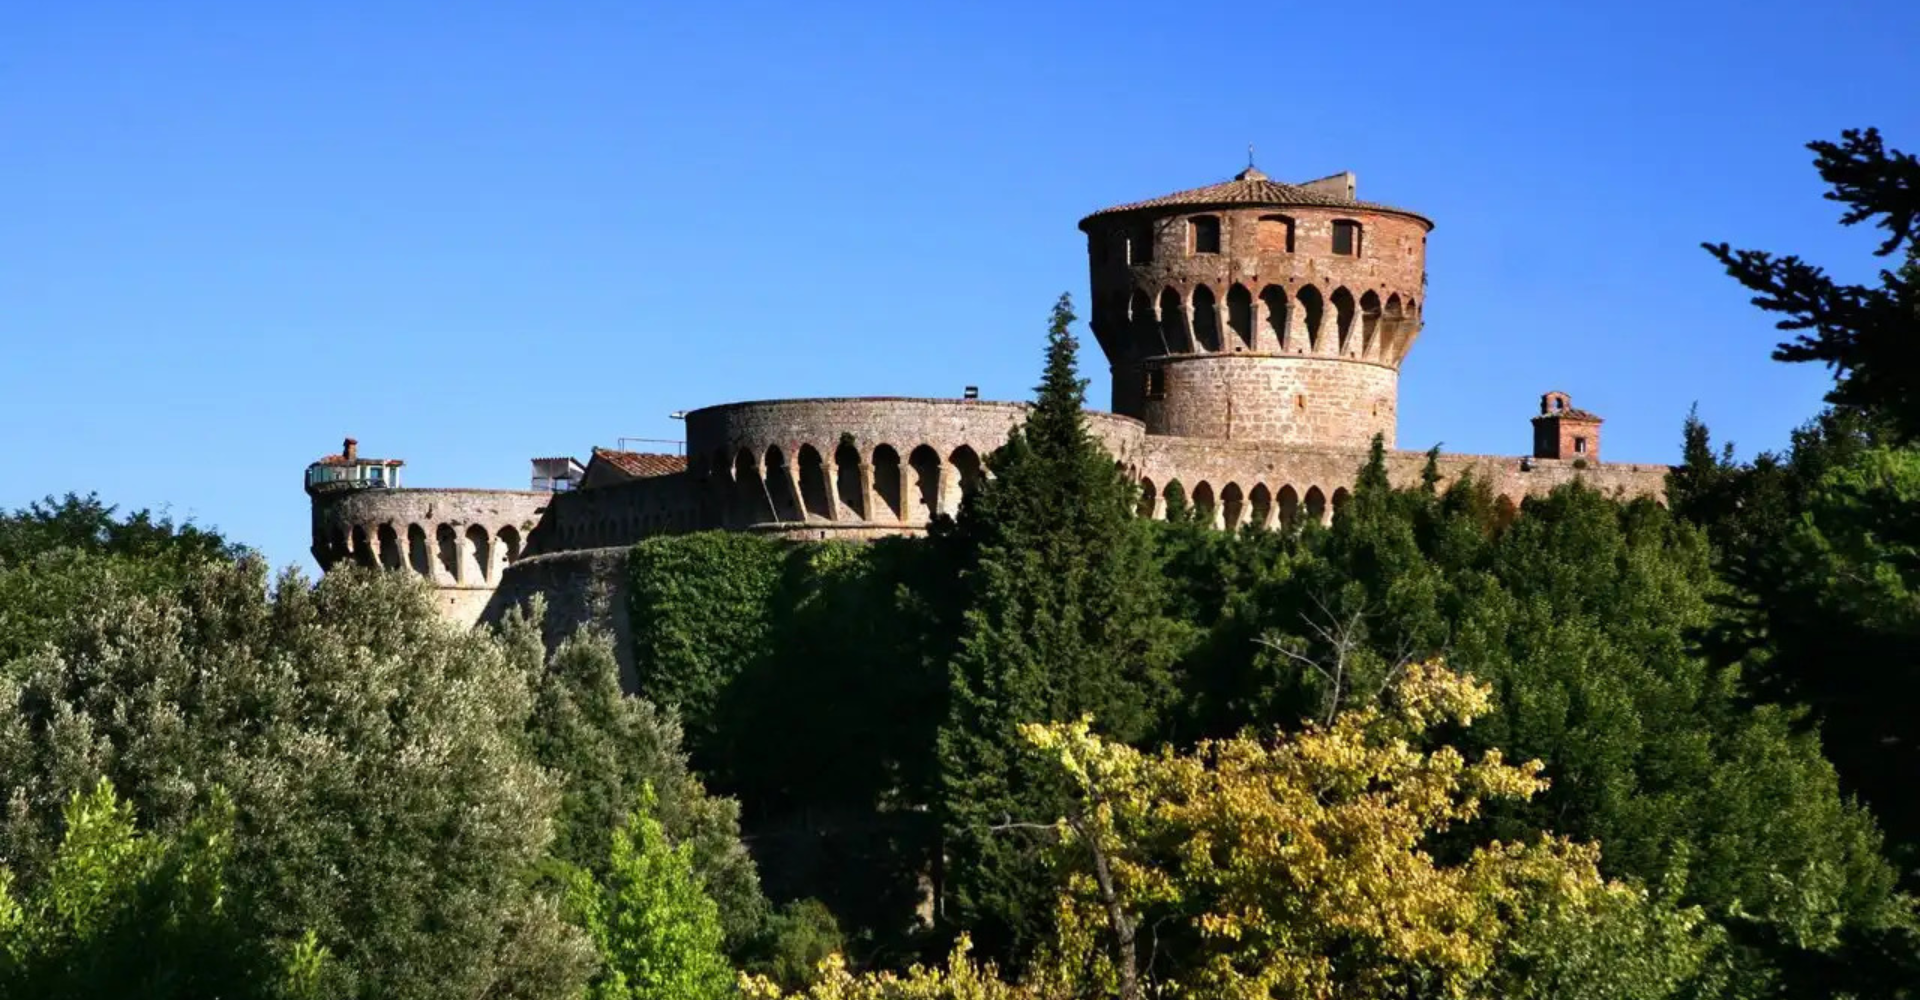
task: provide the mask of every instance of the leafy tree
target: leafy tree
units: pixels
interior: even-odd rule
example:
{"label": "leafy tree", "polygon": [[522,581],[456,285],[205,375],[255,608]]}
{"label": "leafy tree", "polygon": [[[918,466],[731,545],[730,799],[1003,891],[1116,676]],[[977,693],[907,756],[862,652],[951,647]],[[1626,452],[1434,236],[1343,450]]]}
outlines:
{"label": "leafy tree", "polygon": [[108,576],[147,592],[160,592],[179,586],[190,569],[206,561],[235,559],[244,551],[212,531],[141,510],[122,517],[92,494],[82,497],[70,493],[58,500],[51,497],[0,517],[0,664],[33,650],[53,636],[66,611],[102,585]]}
{"label": "leafy tree", "polygon": [[840,955],[832,955],[820,965],[817,981],[803,991],[788,993],[777,983],[762,977],[743,977],[743,1000],[1068,1000],[1068,994],[1044,994],[1030,986],[1002,981],[993,963],[978,963],[971,958],[971,941],[963,934],[950,953],[946,970],[915,965],[903,975],[885,971],[855,975]]}
{"label": "leafy tree", "polygon": [[64,834],[47,876],[24,901],[10,898],[10,872],[0,867],[0,995],[28,997],[135,996],[152,998],[243,997],[318,997],[318,971],[325,957],[309,936],[276,949],[246,934],[225,904],[224,870],[231,852],[232,816],[223,799],[170,838],[137,831],[131,806],[120,801],[104,779],[89,794],[74,793],[63,811]]}
{"label": "leafy tree", "polygon": [[1739,668],[1706,656],[1695,642],[1719,620],[1729,590],[1717,579],[1702,535],[1650,502],[1621,503],[1576,485],[1528,502],[1521,517],[1504,527],[1483,485],[1462,480],[1444,492],[1359,490],[1331,531],[1302,534],[1286,565],[1216,620],[1205,648],[1221,660],[1188,670],[1190,704],[1214,706],[1196,735],[1219,737],[1362,704],[1411,661],[1435,653],[1495,686],[1497,707],[1470,730],[1442,735],[1465,752],[1495,748],[1544,761],[1553,786],[1528,800],[1493,803],[1479,825],[1501,841],[1524,841],[1547,829],[1605,845],[1604,873],[1674,888],[1677,898],[1737,932],[1747,990],[1817,956],[1843,956],[1855,941],[1898,931],[1905,920],[1869,816],[1846,801],[1816,739],[1790,710],[1748,704]]}
{"label": "leafy tree", "polygon": [[[1087,723],[1027,724],[1022,731],[1071,789],[1050,857],[1060,932],[1015,984],[970,960],[964,938],[946,970],[855,976],[833,962],[805,997],[820,1000],[1033,1000],[1042,998],[1180,996],[1271,998],[1509,997],[1641,1000],[1719,995],[1722,934],[1700,913],[1599,875],[1596,847],[1550,837],[1482,844],[1456,863],[1437,860],[1425,844],[1440,829],[1475,818],[1488,800],[1531,795],[1543,787],[1537,762],[1515,766],[1493,751],[1470,763],[1454,749],[1421,750],[1419,734],[1444,725],[1465,725],[1488,708],[1489,690],[1436,665],[1422,664],[1398,674],[1384,702],[1341,713],[1332,724],[1262,739],[1250,735],[1203,743],[1191,753],[1145,753],[1093,734]],[[764,982],[748,981],[747,996],[769,1000],[784,995]]]}
{"label": "leafy tree", "polygon": [[269,591],[261,564],[248,561],[197,566],[174,591],[153,594],[112,576],[68,610],[51,644],[0,670],[0,799],[8,802],[0,837],[23,890],[32,895],[54,875],[65,800],[107,777],[161,836],[173,836],[203,810],[217,786],[232,797],[235,832],[226,878],[233,914],[249,936],[291,941],[309,930],[334,957],[322,971],[325,996],[410,997],[571,997],[591,965],[590,949],[528,877],[549,845],[556,790],[528,752],[526,729],[539,646],[446,629],[419,584],[399,574],[336,572],[314,586],[290,574]]}
{"label": "leafy tree", "polygon": [[586,928],[605,963],[589,988],[594,1000],[717,999],[732,994],[734,977],[723,952],[720,912],[698,877],[690,844],[670,845],[662,826],[655,818],[651,793],[643,790],[641,803],[611,835],[611,855],[598,878],[576,868],[569,881],[568,902],[571,913]]}
{"label": "leafy tree", "polygon": [[[1835,372],[1836,382],[1827,399],[1836,406],[1878,413],[1905,440],[1920,436],[1920,283],[1911,257],[1903,273],[1882,270],[1878,287],[1838,283],[1818,267],[1793,256],[1778,257],[1756,250],[1735,251],[1723,244],[1703,244],[1737,281],[1757,293],[1753,303],[1766,311],[1782,313],[1779,329],[1809,331],[1779,345],[1773,357],[1787,362],[1822,362]],[[1905,248],[1912,255],[1920,238],[1920,158],[1886,148],[1877,129],[1843,131],[1839,142],[1817,141],[1807,144],[1816,154],[1814,166],[1831,188],[1825,197],[1848,206],[1840,221],[1846,226],[1869,221],[1886,233],[1875,254],[1884,258]]]}
{"label": "leafy tree", "polygon": [[[682,753],[679,723],[644,699],[623,695],[610,638],[600,634],[580,634],[563,641],[540,673],[527,729],[536,760],[558,778],[561,792],[552,855],[597,877],[607,875],[613,841],[645,789],[647,815],[676,843],[685,848],[703,887],[717,904],[731,950],[745,949],[762,934],[769,913],[753,861],[739,841],[738,807],[732,800],[707,794]],[[506,630],[508,640],[536,647],[517,651],[517,659],[536,663],[543,657],[538,634],[515,623]],[[527,618],[541,620],[537,609]]]}
{"label": "leafy tree", "polygon": [[1118,739],[1141,739],[1154,731],[1177,649],[1159,612],[1161,587],[1145,525],[1134,517],[1136,492],[1085,427],[1070,303],[1064,295],[1052,311],[1044,375],[1029,417],[987,461],[993,476],[964,498],[958,520],[941,539],[959,553],[965,608],[950,669],[949,707],[938,740],[942,787],[939,807],[947,838],[941,900],[947,922],[971,930],[989,955],[1014,955],[1044,936],[1049,910],[1034,838],[991,832],[1004,819],[1055,815],[1062,789],[1017,753],[1018,724],[1095,714]]}

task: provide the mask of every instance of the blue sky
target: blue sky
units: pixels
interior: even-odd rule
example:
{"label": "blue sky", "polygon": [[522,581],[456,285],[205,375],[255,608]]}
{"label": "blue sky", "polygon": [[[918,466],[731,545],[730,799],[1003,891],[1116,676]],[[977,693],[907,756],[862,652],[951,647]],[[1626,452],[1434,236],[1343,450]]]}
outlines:
{"label": "blue sky", "polygon": [[[671,411],[742,398],[854,394],[1028,396],[1052,298],[1087,285],[1080,216],[1105,206],[1226,179],[1255,144],[1261,169],[1283,180],[1355,170],[1362,195],[1434,217],[1425,331],[1402,372],[1400,446],[1519,454],[1540,392],[1559,387],[1605,417],[1608,459],[1671,461],[1689,404],[1744,451],[1775,446],[1818,407],[1826,373],[1767,360],[1776,332],[1696,245],[1706,239],[1798,252],[1852,278],[1870,274],[1870,234],[1837,228],[1802,143],[1877,124],[1897,147],[1920,148],[1920,5],[1908,2],[1511,4],[637,3],[189,2],[0,4],[0,506],[72,489],[213,524],[282,564],[308,562],[302,468],[351,433],[373,454],[406,459],[409,484],[524,487],[531,455],[585,453],[622,437],[678,438]],[[1106,405],[1105,366],[1090,349],[1091,399]]]}

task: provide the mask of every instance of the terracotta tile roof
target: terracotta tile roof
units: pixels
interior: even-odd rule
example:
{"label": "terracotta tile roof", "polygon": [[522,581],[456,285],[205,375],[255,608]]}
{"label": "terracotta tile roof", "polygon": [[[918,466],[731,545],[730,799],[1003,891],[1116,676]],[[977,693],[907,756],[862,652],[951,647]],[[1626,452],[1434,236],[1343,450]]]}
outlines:
{"label": "terracotta tile roof", "polygon": [[1603,418],[1594,412],[1572,407],[1567,407],[1560,410],[1535,417],[1536,420],[1556,417],[1579,421],[1602,422]]}
{"label": "terracotta tile roof", "polygon": [[1327,191],[1273,181],[1256,169],[1248,168],[1229,181],[1108,208],[1093,213],[1081,220],[1081,229],[1094,219],[1141,210],[1180,207],[1226,207],[1249,206],[1294,207],[1303,206],[1341,207],[1386,211],[1417,218],[1431,226],[1431,220],[1404,209],[1346,198]]}
{"label": "terracotta tile roof", "polygon": [[635,478],[643,478],[684,472],[687,467],[687,458],[683,455],[635,452],[595,447],[591,450],[593,457],[602,459],[621,471]]}

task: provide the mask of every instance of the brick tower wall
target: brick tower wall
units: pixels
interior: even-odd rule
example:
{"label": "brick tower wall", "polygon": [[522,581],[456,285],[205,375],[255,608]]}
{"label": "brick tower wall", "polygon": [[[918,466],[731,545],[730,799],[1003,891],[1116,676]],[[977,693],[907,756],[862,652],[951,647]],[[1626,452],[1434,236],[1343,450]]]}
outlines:
{"label": "brick tower wall", "polygon": [[[1335,446],[1368,441],[1378,431],[1393,439],[1398,367],[1421,328],[1427,222],[1413,215],[1358,207],[1214,208],[1178,206],[1087,219],[1093,304],[1091,325],[1113,371],[1113,411],[1143,420],[1149,434],[1212,437]],[[1335,223],[1358,224],[1357,253],[1334,253]],[[1218,228],[1218,252],[1200,245],[1207,230]]]}

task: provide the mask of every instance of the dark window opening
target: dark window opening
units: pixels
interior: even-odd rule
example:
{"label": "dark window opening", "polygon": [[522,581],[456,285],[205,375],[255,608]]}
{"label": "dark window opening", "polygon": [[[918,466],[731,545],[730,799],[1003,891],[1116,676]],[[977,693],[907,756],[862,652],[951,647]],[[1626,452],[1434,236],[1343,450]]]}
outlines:
{"label": "dark window opening", "polygon": [[1587,443],[1585,437],[1575,437],[1573,450],[1577,454],[1585,454],[1587,449]]}
{"label": "dark window opening", "polygon": [[1360,252],[1361,236],[1359,223],[1348,220],[1337,220],[1333,223],[1332,236],[1332,250],[1335,255],[1358,256]]}
{"label": "dark window opening", "polygon": [[1145,398],[1151,401],[1163,400],[1166,394],[1165,375],[1164,369],[1157,367],[1145,369]]}
{"label": "dark window opening", "polygon": [[1210,216],[1196,216],[1189,221],[1192,235],[1192,251],[1197,254],[1216,254],[1220,252],[1220,221],[1218,217]]}
{"label": "dark window opening", "polygon": [[1127,248],[1127,262],[1132,265],[1137,265],[1151,263],[1153,259],[1153,237],[1150,230],[1144,227],[1130,232],[1125,236]]}

